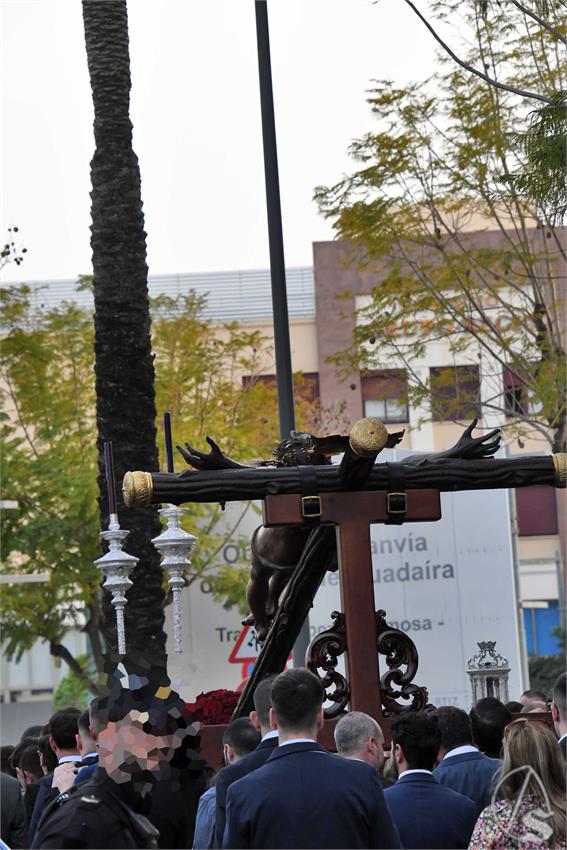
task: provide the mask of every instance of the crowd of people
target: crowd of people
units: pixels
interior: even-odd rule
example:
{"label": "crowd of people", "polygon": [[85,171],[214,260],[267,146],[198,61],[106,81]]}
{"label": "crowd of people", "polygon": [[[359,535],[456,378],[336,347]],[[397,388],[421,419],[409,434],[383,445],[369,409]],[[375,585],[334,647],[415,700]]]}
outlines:
{"label": "crowd of people", "polygon": [[[517,703],[503,704],[492,696],[480,700],[468,713],[454,706],[400,714],[391,720],[391,743],[387,753],[381,728],[373,718],[355,710],[340,717],[334,728],[336,755],[316,742],[324,722],[324,692],[319,679],[307,670],[295,669],[261,681],[254,695],[254,711],[226,726],[223,742],[224,767],[214,775],[199,755],[198,727],[163,673],[143,666],[134,669],[123,662],[110,673],[108,694],[94,699],[86,712],[71,707],[56,712],[45,726],[28,728],[16,746],[2,748],[2,843],[15,848],[225,848],[468,848],[478,850],[560,850],[566,846],[565,769],[567,739],[566,674],[558,677],[549,699],[540,692],[526,691]],[[546,718],[528,715],[550,710],[553,729]]]}

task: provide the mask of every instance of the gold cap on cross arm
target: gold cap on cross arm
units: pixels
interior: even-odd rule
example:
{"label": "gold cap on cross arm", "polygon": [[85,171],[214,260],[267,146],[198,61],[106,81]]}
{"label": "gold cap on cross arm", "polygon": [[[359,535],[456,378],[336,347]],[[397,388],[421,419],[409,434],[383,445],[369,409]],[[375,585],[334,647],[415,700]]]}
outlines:
{"label": "gold cap on cross arm", "polygon": [[558,453],[552,455],[555,472],[555,488],[566,488],[567,484],[567,453]]}
{"label": "gold cap on cross arm", "polygon": [[368,417],[357,421],[351,430],[349,439],[350,449],[361,457],[373,457],[384,448],[388,440],[388,432],[385,425],[379,420],[375,418]]}
{"label": "gold cap on cross arm", "polygon": [[122,491],[124,502],[127,507],[144,507],[150,505],[153,492],[153,482],[151,473],[140,471],[128,471],[123,478]]}

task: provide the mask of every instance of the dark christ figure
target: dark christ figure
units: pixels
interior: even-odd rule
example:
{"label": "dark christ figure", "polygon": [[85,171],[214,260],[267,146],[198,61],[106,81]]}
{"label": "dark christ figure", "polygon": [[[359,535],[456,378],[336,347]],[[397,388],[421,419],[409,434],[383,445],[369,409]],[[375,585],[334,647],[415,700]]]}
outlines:
{"label": "dark christ figure", "polygon": [[[251,563],[250,578],[247,589],[247,598],[251,614],[243,621],[243,625],[254,625],[258,641],[264,641],[277,610],[280,596],[299,560],[312,528],[308,526],[266,527],[260,526],[254,531],[251,541]],[[333,435],[319,438],[311,434],[292,431],[289,438],[274,447],[272,460],[245,465],[226,456],[211,438],[206,438],[211,450],[208,454],[199,452],[188,443],[178,449],[188,464],[198,470],[208,471],[226,469],[269,467],[298,467],[331,465],[330,456],[351,451],[356,457],[356,448],[353,444],[353,436]],[[473,438],[471,433],[478,422],[475,418],[454,446],[444,452],[415,455],[404,459],[403,464],[417,464],[445,459],[461,459],[478,460],[492,457],[500,446],[500,432],[496,429],[481,437]],[[382,430],[381,448],[394,448],[403,438],[404,430],[389,434],[382,423],[372,419],[376,428]],[[327,569],[334,572],[337,568],[336,550],[327,563]]]}

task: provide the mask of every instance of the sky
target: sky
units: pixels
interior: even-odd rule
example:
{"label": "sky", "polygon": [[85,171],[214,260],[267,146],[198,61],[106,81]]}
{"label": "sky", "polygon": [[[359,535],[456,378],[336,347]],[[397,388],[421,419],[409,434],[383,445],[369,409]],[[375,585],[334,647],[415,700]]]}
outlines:
{"label": "sky", "polygon": [[[254,8],[253,0],[132,0],[128,3],[132,84],[131,103],[135,150],[140,160],[150,275],[269,267]],[[268,0],[268,7],[286,266],[311,265],[313,241],[333,239],[332,226],[319,215],[312,198],[315,185],[335,183],[350,167],[347,151],[350,142],[373,128],[365,98],[372,79],[393,79],[397,84],[431,75],[434,65],[434,46],[431,38],[402,0]],[[7,265],[2,274],[3,281],[68,279],[91,272],[89,163],[93,152],[92,107],[79,0],[0,0],[1,164],[0,234],[15,224],[28,253],[22,266]]]}

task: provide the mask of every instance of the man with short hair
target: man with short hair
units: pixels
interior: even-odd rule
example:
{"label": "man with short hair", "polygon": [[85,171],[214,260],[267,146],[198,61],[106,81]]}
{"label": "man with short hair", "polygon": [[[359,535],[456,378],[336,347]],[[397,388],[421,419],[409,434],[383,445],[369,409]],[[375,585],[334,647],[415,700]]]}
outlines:
{"label": "man with short hair", "polygon": [[548,711],[547,703],[540,700],[535,700],[525,703],[523,706],[520,713],[522,714],[537,713],[544,713]]}
{"label": "man with short hair", "polygon": [[384,801],[384,796],[375,769],[361,761],[341,758],[328,752],[315,741],[324,721],[323,704],[325,696],[320,680],[306,669],[293,669],[279,675],[272,684],[270,717],[271,727],[278,730],[279,744],[264,765],[231,785],[227,795],[227,819],[223,842],[224,848],[400,848],[398,835]]}
{"label": "man with short hair", "polygon": [[[225,730],[223,737],[223,749],[225,764],[232,765],[256,749],[261,739],[261,734],[252,724],[249,718],[240,718],[231,722]],[[216,797],[216,786],[214,785],[203,793],[199,801],[195,826],[195,832],[193,844],[193,850],[208,850],[214,846],[215,815]]]}
{"label": "man with short hair", "polygon": [[441,734],[441,745],[439,751],[439,763],[432,775],[443,785],[469,798],[476,803],[479,813],[491,803],[495,775],[501,766],[502,761],[485,757],[473,744],[470,718],[465,711],[453,706],[442,706],[434,712]]}
{"label": "man with short hair", "polygon": [[567,674],[563,673],[555,680],[552,690],[552,694],[551,713],[555,728],[559,738],[559,742],[564,758],[567,758]]}
{"label": "man with short hair", "polygon": [[339,719],[334,730],[334,737],[338,755],[345,758],[356,759],[368,763],[377,771],[380,782],[383,788],[389,787],[395,783],[381,775],[384,763],[384,739],[382,731],[378,723],[371,717],[363,712],[351,711]]}
{"label": "man with short hair", "polygon": [[477,819],[477,806],[468,798],[439,783],[432,773],[442,740],[438,719],[431,713],[420,712],[402,715],[394,719],[391,727],[393,752],[399,771],[398,783],[384,791],[386,802],[398,829],[403,847],[424,850],[441,850],[457,848],[467,848]]}
{"label": "man with short hair", "polygon": [[520,702],[524,707],[527,703],[534,702],[542,702],[547,705],[547,695],[543,691],[536,689],[528,689],[523,692],[520,698]]}
{"label": "man with short hair", "polygon": [[78,733],[76,737],[77,746],[81,756],[80,765],[68,763],[59,765],[54,772],[53,785],[61,794],[73,785],[85,781],[94,775],[98,762],[97,740],[98,734],[96,727],[91,726],[90,719],[90,709],[86,709],[80,716],[78,720]]}
{"label": "man with short hair", "polygon": [[278,746],[278,732],[271,728],[269,714],[271,706],[271,688],[276,676],[269,676],[262,680],[257,686],[253,696],[254,709],[250,713],[249,718],[252,724],[261,734],[261,741],[252,752],[235,763],[225,767],[219,772],[216,783],[215,827],[214,844],[215,848],[221,848],[226,822],[226,801],[228,789],[232,783],[263,765],[270,756],[274,748]]}
{"label": "man with short hair", "polygon": [[90,709],[86,709],[80,716],[78,720],[78,726],[77,745],[81,755],[81,762],[83,766],[91,764],[95,764],[98,760],[98,754],[96,741],[98,736],[96,730],[91,726],[90,719]]}
{"label": "man with short hair", "polygon": [[482,753],[491,758],[497,759],[501,758],[503,736],[505,728],[513,720],[510,712],[501,701],[493,697],[486,697],[481,699],[474,705],[469,714],[471,724],[474,743]]}
{"label": "man with short hair", "polygon": [[[49,731],[49,745],[56,757],[59,765],[69,763],[73,766],[80,764],[81,759],[76,740],[78,732],[78,719],[81,713],[79,709],[72,707],[67,707],[56,712],[50,719],[48,723]],[[33,843],[36,831],[44,811],[51,802],[56,799],[59,794],[59,789],[53,786],[54,772],[50,772],[40,780],[40,786],[35,803],[29,827],[29,836],[30,844]]]}

